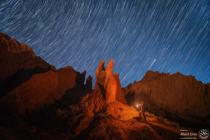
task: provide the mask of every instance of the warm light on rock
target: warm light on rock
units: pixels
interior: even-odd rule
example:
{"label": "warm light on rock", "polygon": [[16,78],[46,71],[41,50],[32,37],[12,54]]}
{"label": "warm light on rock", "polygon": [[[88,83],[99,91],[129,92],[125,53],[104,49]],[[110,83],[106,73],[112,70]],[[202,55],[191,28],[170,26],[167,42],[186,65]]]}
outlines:
{"label": "warm light on rock", "polygon": [[129,120],[131,119],[139,116],[139,112],[134,108],[124,104],[121,103],[117,101],[115,102],[113,102],[108,105],[106,111],[107,114],[112,116],[112,117],[116,118],[120,120],[125,120],[123,121]]}
{"label": "warm light on rock", "polygon": [[106,103],[111,103],[117,100],[122,101],[120,102],[125,102],[125,100],[121,94],[122,94],[121,87],[118,75],[114,73],[113,74],[114,60],[111,59],[108,63],[106,69],[104,66],[104,61],[101,60],[96,70],[96,86],[98,86],[99,85],[105,92]]}

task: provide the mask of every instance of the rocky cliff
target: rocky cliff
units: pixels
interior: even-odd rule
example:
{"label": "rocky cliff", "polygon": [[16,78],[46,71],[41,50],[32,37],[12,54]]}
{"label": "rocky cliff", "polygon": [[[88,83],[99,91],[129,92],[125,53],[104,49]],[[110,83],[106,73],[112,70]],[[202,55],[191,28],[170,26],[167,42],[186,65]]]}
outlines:
{"label": "rocky cliff", "polygon": [[32,49],[26,45],[20,43],[14,39],[6,35],[7,34],[0,33],[0,94],[1,98],[0,99],[0,103],[4,104],[8,104],[10,108],[20,114],[24,114],[29,113],[46,105],[54,102],[59,99],[68,91],[75,88],[80,86],[80,90],[81,89],[85,88],[84,81],[85,75],[75,71],[72,67],[68,67],[57,70],[56,71],[55,67],[49,64],[39,57],[35,55]]}
{"label": "rocky cliff", "polygon": [[208,84],[203,84],[202,82],[198,81],[192,76],[185,76],[180,73],[170,74],[160,73],[158,72],[148,71],[145,75],[143,79],[128,86],[125,91],[127,95],[128,100],[130,99],[131,103],[140,102],[144,102],[144,103],[150,111],[152,111],[161,115],[169,116],[174,118],[177,117],[185,120],[192,121],[204,122],[209,121],[210,115],[210,89]]}
{"label": "rocky cliff", "polygon": [[0,68],[1,66],[0,73],[0,80],[1,82],[14,75],[18,72],[21,73],[20,70],[24,71],[23,70],[28,71],[33,69],[36,70],[37,74],[40,71],[46,71],[50,69],[54,69],[54,68],[39,57],[36,56],[31,48],[24,44],[19,43],[18,41],[13,38],[11,38],[7,35],[2,33],[0,33]]}

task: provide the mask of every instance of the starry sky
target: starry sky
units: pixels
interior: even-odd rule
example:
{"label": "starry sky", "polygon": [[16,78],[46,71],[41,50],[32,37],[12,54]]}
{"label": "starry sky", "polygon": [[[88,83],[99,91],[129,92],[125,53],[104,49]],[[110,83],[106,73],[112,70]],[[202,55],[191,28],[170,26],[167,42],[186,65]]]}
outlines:
{"label": "starry sky", "polygon": [[199,80],[205,83],[210,82],[210,0],[0,0],[0,31],[6,33],[31,46],[37,54],[58,68],[70,65],[80,72],[87,70],[88,74],[94,76],[95,70],[100,59],[104,59],[106,62],[112,57],[115,61],[115,72],[119,73],[122,85],[125,86],[130,83],[141,79],[144,75],[146,71],[151,70],[170,73],[180,72],[187,75],[193,75]]}

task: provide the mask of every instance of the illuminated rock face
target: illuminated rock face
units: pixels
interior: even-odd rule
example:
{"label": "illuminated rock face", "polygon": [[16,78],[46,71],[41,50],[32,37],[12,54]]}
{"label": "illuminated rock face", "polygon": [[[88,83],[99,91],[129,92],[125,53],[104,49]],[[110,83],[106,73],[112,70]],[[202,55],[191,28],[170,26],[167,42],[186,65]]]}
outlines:
{"label": "illuminated rock face", "polygon": [[139,113],[136,109],[129,106],[121,103],[117,101],[118,102],[113,102],[107,105],[106,112],[106,113],[114,118],[125,121],[129,120],[135,117],[138,117],[139,115]]}
{"label": "illuminated rock face", "polygon": [[128,86],[127,91],[128,95],[134,94],[134,100],[138,102],[144,100],[145,105],[151,110],[159,113],[162,111],[167,112],[175,116],[175,115],[183,119],[190,120],[208,120],[210,113],[210,104],[209,100],[210,94],[210,89],[208,85],[202,83],[191,76],[185,76],[179,73],[173,74],[167,74],[149,71],[146,74],[142,80],[132,84]]}
{"label": "illuminated rock face", "polygon": [[98,86],[104,90],[105,92],[106,103],[108,104],[116,101],[117,100],[122,102],[125,103],[125,100],[122,94],[120,82],[119,77],[117,74],[113,73],[114,61],[112,60],[111,59],[108,63],[106,69],[104,66],[104,61],[100,61],[98,66],[96,70],[96,87]]}
{"label": "illuminated rock face", "polygon": [[101,60],[99,63],[97,68],[96,69],[96,89],[97,87],[97,86],[101,86],[104,87],[105,77],[105,72],[104,61]]}
{"label": "illuminated rock face", "polygon": [[117,87],[120,87],[120,84],[119,86],[116,80],[117,76],[116,78],[115,75],[113,73],[113,68],[114,64],[113,60],[110,60],[105,71],[105,76],[106,74],[105,81],[106,97],[106,101],[107,103],[111,103],[115,101],[116,101],[116,95],[118,91],[117,91]]}

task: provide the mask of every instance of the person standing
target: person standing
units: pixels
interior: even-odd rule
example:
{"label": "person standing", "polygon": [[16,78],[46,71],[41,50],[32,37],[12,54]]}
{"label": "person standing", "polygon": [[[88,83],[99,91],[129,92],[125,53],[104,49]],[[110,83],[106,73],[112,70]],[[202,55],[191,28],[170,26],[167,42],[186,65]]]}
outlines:
{"label": "person standing", "polygon": [[139,111],[139,115],[141,119],[142,120],[146,122],[145,109],[144,103],[142,101],[140,104],[139,102],[136,106],[137,110]]}

